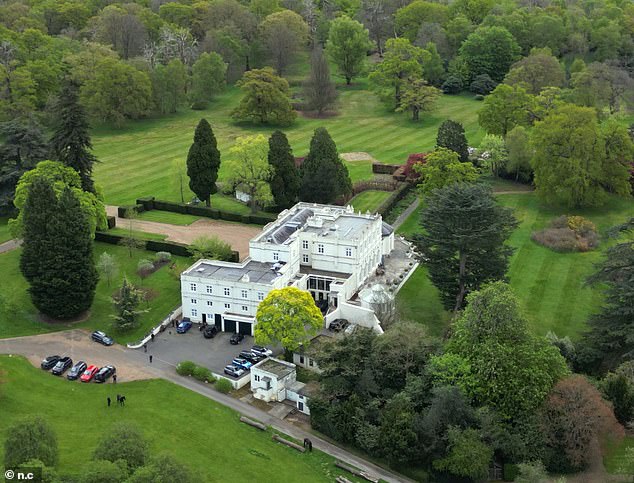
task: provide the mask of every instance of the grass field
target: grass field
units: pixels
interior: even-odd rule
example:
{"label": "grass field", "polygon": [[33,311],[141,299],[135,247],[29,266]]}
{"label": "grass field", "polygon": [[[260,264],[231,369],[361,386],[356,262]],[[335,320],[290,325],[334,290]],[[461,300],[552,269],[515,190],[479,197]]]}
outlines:
{"label": "grass field", "polygon": [[[131,204],[138,197],[153,196],[179,202],[178,188],[170,173],[173,160],[186,158],[196,124],[202,116],[209,120],[217,137],[220,150],[224,157],[238,136],[258,134],[269,135],[276,127],[233,123],[230,114],[240,101],[241,93],[236,87],[230,87],[205,111],[184,110],[172,116],[128,123],[123,129],[99,127],[92,132],[95,153],[102,163],[95,165],[95,180],[103,187],[107,204]],[[391,112],[379,102],[375,96],[367,90],[367,79],[361,79],[356,85],[349,87],[339,84],[339,115],[323,119],[311,119],[300,116],[292,126],[284,128],[296,156],[305,156],[314,129],[322,126],[328,129],[341,152],[365,151],[384,163],[404,163],[408,154],[429,149],[434,146],[437,128],[442,121],[449,118],[463,122],[470,143],[477,146],[483,134],[477,123],[477,111],[481,105],[470,96],[444,96],[438,104],[438,110],[426,116],[418,123],[411,121],[407,115]],[[353,180],[371,178],[370,161],[347,163]],[[221,165],[219,181],[227,175]]]}
{"label": "grass field", "polygon": [[[599,250],[583,253],[558,253],[534,243],[530,237],[533,232],[543,228],[552,219],[563,214],[578,214],[592,219],[602,234],[610,227],[624,222],[634,215],[634,204],[631,199],[614,198],[606,205],[596,209],[571,210],[550,207],[541,203],[534,193],[522,194],[502,194],[497,196],[502,205],[513,209],[520,225],[510,238],[510,243],[516,250],[511,260],[508,274],[511,285],[522,303],[530,323],[538,334],[544,334],[551,330],[560,336],[578,337],[584,329],[589,316],[599,310],[602,300],[602,293],[597,288],[586,286],[584,281],[594,270],[594,265],[602,259],[602,255],[610,242],[604,242]],[[417,276],[408,282],[399,296],[404,307],[420,305],[424,307],[439,307],[437,294],[428,280],[417,272]],[[447,320],[437,316],[439,312],[429,309],[409,310],[412,318],[429,325],[432,332],[437,331],[438,321]],[[419,231],[420,207],[399,228],[398,233],[408,236]],[[408,292],[410,285],[418,287],[418,294]]]}
{"label": "grass field", "polygon": [[147,211],[138,214],[136,218],[141,220],[157,222],[178,225],[189,225],[201,218],[199,217],[191,215],[158,210],[153,210]]}
{"label": "grass field", "polygon": [[0,243],[4,243],[12,238],[9,232],[8,223],[9,218],[7,217],[0,217]]}
{"label": "grass field", "polygon": [[[7,435],[7,427],[24,416],[41,415],[49,422],[57,434],[60,458],[57,470],[63,474],[77,474],[83,463],[90,461],[101,434],[116,422],[128,422],[139,426],[150,445],[151,455],[166,451],[190,468],[195,474],[194,481],[216,482],[297,481],[314,483],[331,482],[342,472],[334,467],[334,459],[319,451],[301,453],[271,440],[271,431],[262,432],[239,422],[238,413],[198,394],[163,380],[152,380],[117,384],[115,392],[111,384],[82,384],[55,377],[30,365],[26,360],[16,357],[0,356],[0,371],[4,379],[0,401],[0,439],[3,445]],[[106,396],[113,398],[116,393],[126,394],[126,408],[105,406]]]}
{"label": "grass field", "polygon": [[[162,234],[154,233],[139,231],[132,230],[132,236],[137,239],[144,240],[165,240],[168,236]],[[123,227],[116,227],[108,230],[108,234],[127,236],[131,235],[130,234],[130,230]]]}
{"label": "grass field", "polygon": [[[98,284],[94,301],[88,319],[74,324],[46,324],[38,320],[37,312],[32,304],[27,290],[28,284],[21,274],[19,268],[20,248],[0,255],[0,272],[4,280],[11,280],[3,286],[0,301],[0,337],[4,338],[41,333],[78,327],[93,329],[104,329],[112,332],[118,342],[123,343],[139,340],[150,328],[158,323],[172,310],[180,304],[180,284],[177,274],[189,264],[191,260],[180,257],[173,257],[178,270],[172,272],[166,265],[142,281],[136,273],[137,262],[143,258],[153,259],[155,253],[138,250],[133,251],[133,257],[129,257],[127,248],[109,244],[95,243],[95,257],[97,261],[102,252],[107,252],[115,257],[120,268],[110,287],[103,277]],[[149,304],[148,311],[140,316],[140,327],[126,334],[118,334],[110,329],[111,323],[111,316],[114,312],[111,297],[119,286],[124,274],[136,285],[151,290],[153,297]]]}
{"label": "grass field", "polygon": [[634,436],[626,436],[620,444],[609,447],[607,453],[604,458],[604,463],[606,470],[613,474],[634,475]]}
{"label": "grass field", "polygon": [[367,211],[374,213],[379,206],[392,194],[388,191],[368,190],[360,193],[350,200],[349,204],[353,206],[356,211],[360,211],[364,213]]}

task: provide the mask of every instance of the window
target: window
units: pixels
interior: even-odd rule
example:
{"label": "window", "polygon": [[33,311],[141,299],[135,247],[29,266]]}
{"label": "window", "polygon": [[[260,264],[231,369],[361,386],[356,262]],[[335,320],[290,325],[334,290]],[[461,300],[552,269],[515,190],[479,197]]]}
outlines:
{"label": "window", "polygon": [[302,248],[305,249],[309,249],[309,242],[307,240],[303,240],[302,243]]}
{"label": "window", "polygon": [[242,309],[242,311],[247,312],[248,312],[248,306],[244,306],[243,304]]}
{"label": "window", "polygon": [[209,306],[213,306],[213,301],[207,301],[207,305]]}
{"label": "window", "polygon": [[318,253],[323,254],[324,252],[324,245],[322,244],[318,244]]}
{"label": "window", "polygon": [[279,254],[278,252],[274,252],[273,255],[273,259],[274,261],[278,261],[279,259]]}
{"label": "window", "polygon": [[226,296],[230,296],[231,293],[230,288],[224,288],[224,295]]}
{"label": "window", "polygon": [[263,292],[259,292],[258,291],[257,296],[258,301],[262,301],[264,298],[264,294]]}
{"label": "window", "polygon": [[248,299],[248,291],[243,289],[242,291],[241,289],[241,294],[242,298],[246,299],[247,297]]}
{"label": "window", "polygon": [[348,247],[345,250],[345,254],[347,257],[351,257],[352,255],[352,248]]}
{"label": "window", "polygon": [[197,286],[196,283],[190,283],[190,290],[195,292],[197,290]]}
{"label": "window", "polygon": [[256,382],[260,382],[260,376],[258,375],[254,375],[254,378]]}
{"label": "window", "polygon": [[192,317],[197,317],[197,309],[191,309],[191,313]]}
{"label": "window", "polygon": [[307,254],[303,254],[302,257],[302,262],[305,263],[309,263],[309,256]]}
{"label": "window", "polygon": [[212,294],[213,292],[213,287],[209,285],[206,286],[206,291],[208,294]]}
{"label": "window", "polygon": [[304,364],[304,356],[300,356],[300,364]]}
{"label": "window", "polygon": [[192,298],[191,300],[191,304],[197,304],[197,299]]}
{"label": "window", "polygon": [[311,359],[309,359],[309,366],[313,367],[314,365],[314,361]]}
{"label": "window", "polygon": [[225,303],[224,306],[226,309],[230,309],[231,308],[231,304],[227,303]]}

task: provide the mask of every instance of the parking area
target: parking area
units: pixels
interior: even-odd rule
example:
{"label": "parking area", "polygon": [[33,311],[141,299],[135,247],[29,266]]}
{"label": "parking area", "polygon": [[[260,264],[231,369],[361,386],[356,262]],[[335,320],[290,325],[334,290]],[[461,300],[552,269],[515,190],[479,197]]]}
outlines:
{"label": "parking area", "polygon": [[[212,339],[205,339],[197,324],[192,327],[186,334],[177,334],[174,328],[169,328],[155,337],[154,342],[148,343],[148,354],[151,353],[155,359],[176,366],[180,361],[189,360],[205,367],[218,374],[223,374],[223,370],[226,365],[230,364],[233,358],[238,357],[239,352],[243,350],[250,350],[254,343],[254,338],[246,335],[239,345],[232,345],[229,341],[231,334],[220,332]],[[137,352],[143,352],[143,349],[137,349]]]}

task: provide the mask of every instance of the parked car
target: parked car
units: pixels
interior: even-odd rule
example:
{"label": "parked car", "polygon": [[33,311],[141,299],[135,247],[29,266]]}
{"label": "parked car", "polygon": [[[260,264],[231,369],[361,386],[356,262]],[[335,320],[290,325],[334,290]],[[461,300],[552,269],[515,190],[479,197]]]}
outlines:
{"label": "parked car", "polygon": [[207,326],[203,331],[203,334],[204,338],[209,339],[214,338],[216,334],[217,334],[219,330],[217,326],[213,325],[209,325],[211,326]]}
{"label": "parked car", "polygon": [[70,370],[66,376],[68,380],[74,380],[78,379],[87,368],[87,364],[83,361],[78,361]]}
{"label": "parked car", "polygon": [[190,330],[193,324],[190,320],[183,320],[177,325],[176,332],[180,334],[183,334]]}
{"label": "parked car", "polygon": [[244,336],[243,334],[235,333],[231,335],[230,342],[232,345],[236,345],[240,343],[241,343],[244,338]]}
{"label": "parked car", "polygon": [[51,372],[53,375],[57,375],[60,376],[73,365],[73,360],[69,357],[67,356],[62,358],[56,363]]}
{"label": "parked car", "polygon": [[105,332],[101,331],[94,331],[91,335],[92,340],[100,343],[106,346],[110,346],[114,344],[114,340],[111,337],[107,336]]}
{"label": "parked car", "polygon": [[257,345],[253,345],[250,351],[257,355],[260,355],[265,357],[269,357],[273,355],[273,351],[265,347]]}
{"label": "parked car", "polygon": [[106,382],[106,380],[116,373],[116,369],[115,367],[110,365],[107,365],[103,367],[94,375],[95,382],[100,383]]}
{"label": "parked car", "polygon": [[330,331],[338,332],[344,329],[348,325],[348,321],[345,319],[335,319],[334,321],[330,323],[329,328]]}
{"label": "parked car", "polygon": [[61,358],[59,355],[52,355],[54,356],[49,356],[42,360],[41,364],[41,368],[45,370],[49,370],[54,367]]}
{"label": "parked car", "polygon": [[100,369],[95,365],[89,365],[80,377],[80,381],[83,382],[90,382],[98,371]]}
{"label": "parked car", "polygon": [[242,358],[237,357],[232,360],[233,365],[235,365],[245,370],[249,370],[252,366],[253,364],[247,360]]}
{"label": "parked car", "polygon": [[233,365],[226,365],[224,369],[224,373],[233,377],[239,377],[243,375],[245,371],[241,368],[237,366]]}
{"label": "parked car", "polygon": [[239,353],[239,357],[243,359],[245,359],[250,362],[254,365],[266,358],[266,356],[262,356],[258,354],[256,354],[251,351],[247,350],[244,350]]}

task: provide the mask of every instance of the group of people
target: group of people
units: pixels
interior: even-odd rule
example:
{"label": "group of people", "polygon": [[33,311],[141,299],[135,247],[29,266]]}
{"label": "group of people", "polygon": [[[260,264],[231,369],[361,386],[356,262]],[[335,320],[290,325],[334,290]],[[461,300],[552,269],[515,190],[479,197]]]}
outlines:
{"label": "group of people", "polygon": [[[119,405],[120,406],[125,406],[126,397],[123,395],[117,394],[116,397],[117,402]],[[108,395],[107,400],[107,406],[110,407],[112,402],[111,398]]]}

